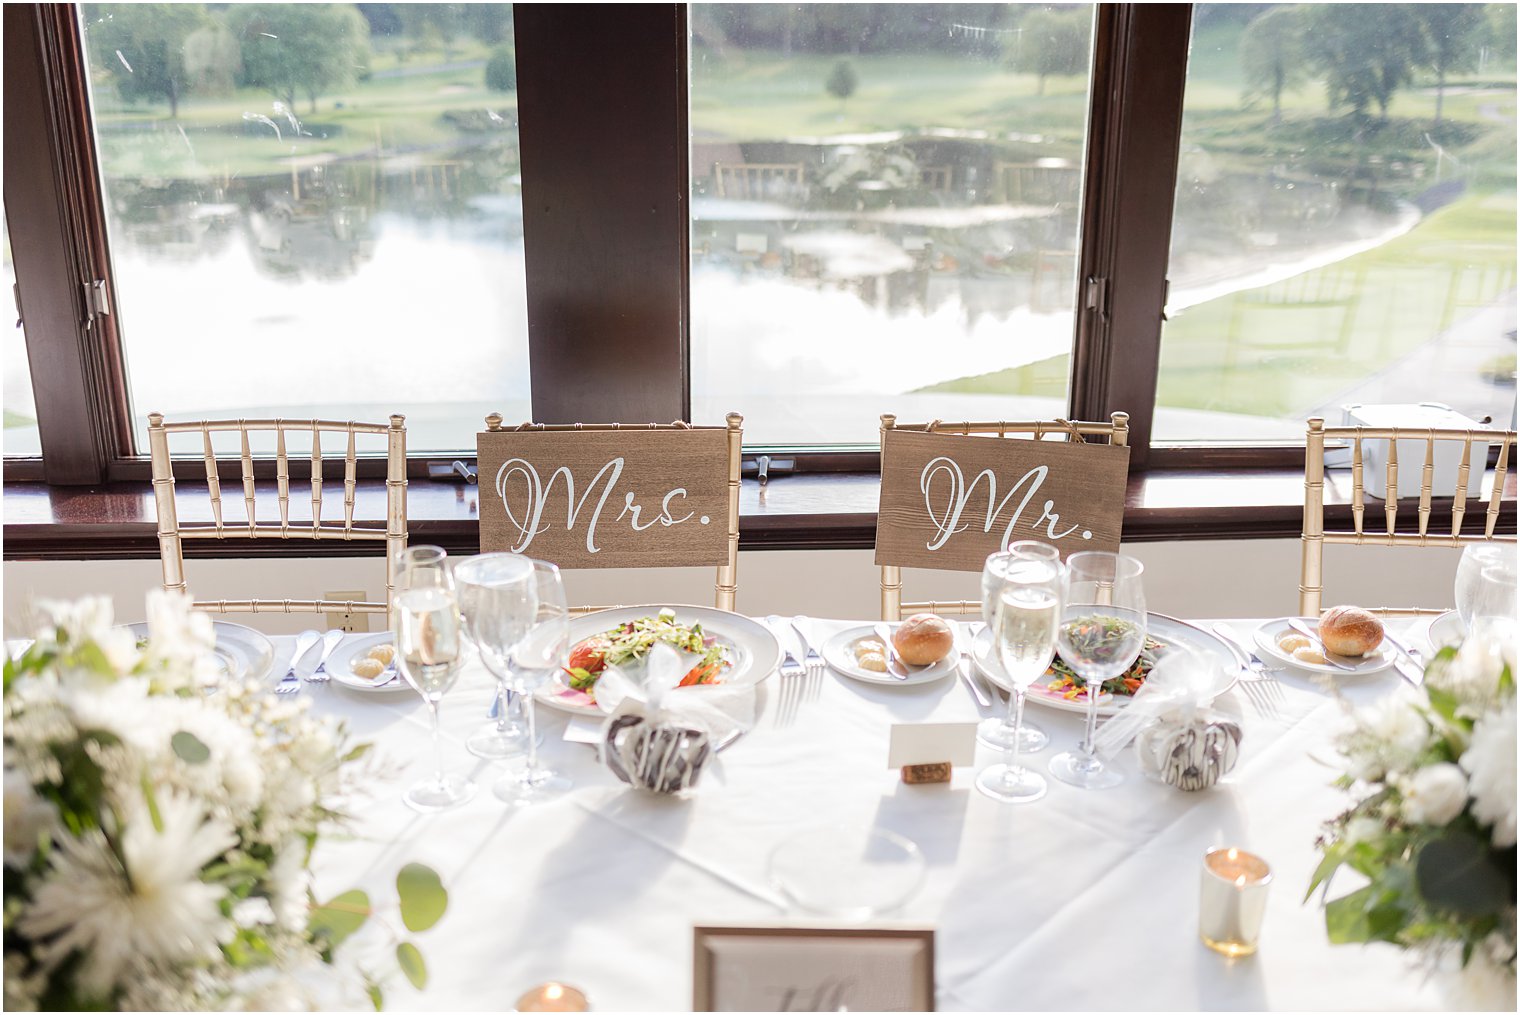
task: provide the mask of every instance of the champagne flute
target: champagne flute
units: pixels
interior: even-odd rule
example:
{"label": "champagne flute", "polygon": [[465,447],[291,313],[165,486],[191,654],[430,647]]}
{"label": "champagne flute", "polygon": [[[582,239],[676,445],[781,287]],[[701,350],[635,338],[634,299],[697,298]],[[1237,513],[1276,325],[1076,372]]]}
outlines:
{"label": "champagne flute", "polygon": [[421,694],[429,708],[436,771],[433,777],[414,784],[403,797],[407,804],[420,811],[436,811],[456,806],[473,797],[474,785],[465,777],[445,773],[441,751],[439,708],[442,698],[454,684],[463,662],[462,625],[444,549],[432,546],[413,546],[400,553],[395,570],[395,594],[392,618],[399,670],[408,683]]}
{"label": "champagne flute", "polygon": [[979,791],[1001,802],[1022,803],[1038,800],[1048,791],[1045,778],[1017,764],[1026,686],[1046,672],[1055,653],[1061,594],[1061,567],[1057,558],[1038,550],[1025,554],[1016,547],[989,557],[984,568],[984,608],[1000,662],[1009,682],[1013,733],[1007,743],[1004,763],[987,767],[975,779]]}
{"label": "champagne flute", "polygon": [[1095,745],[1097,705],[1105,682],[1123,675],[1137,659],[1146,641],[1147,617],[1142,581],[1143,565],[1136,559],[1111,552],[1085,551],[1068,557],[1061,621],[1058,627],[1058,650],[1063,660],[1084,682],[1088,703],[1085,739],[1078,750],[1065,751],[1050,760],[1050,772],[1060,780],[1085,789],[1109,788],[1123,781],[1121,773],[1104,767],[1097,755]]}
{"label": "champagne flute", "polygon": [[459,562],[453,571],[460,611],[468,634],[480,652],[482,662],[497,682],[498,716],[467,738],[466,747],[476,756],[495,760],[516,756],[526,751],[527,727],[512,717],[513,705],[522,699],[509,688],[508,653],[530,628],[535,610],[533,598],[524,593],[535,572],[530,559],[509,553],[487,553]]}
{"label": "champagne flute", "polygon": [[[1036,678],[1038,674],[1029,681],[1020,682],[1010,679],[1010,696],[1004,717],[990,717],[977,724],[977,741],[996,750],[1006,751],[1013,747],[1020,753],[1034,753],[1046,748],[1050,738],[1041,728],[1032,723],[1022,721],[1022,698],[1029,683]],[[1010,543],[1004,552],[990,555],[984,567],[982,579],[983,617],[991,631],[998,591],[1006,571],[1006,562],[1009,554],[1052,562],[1060,572],[1060,553],[1055,547],[1035,540],[1019,540]],[[1002,561],[996,570],[992,565],[995,560]]]}
{"label": "champagne flute", "polygon": [[569,612],[559,569],[553,564],[524,558],[532,567],[532,575],[524,588],[532,598],[531,619],[524,633],[510,648],[507,654],[513,689],[523,698],[528,730],[527,754],[508,773],[495,783],[492,790],[498,797],[512,804],[528,804],[563,793],[573,785],[569,778],[540,764],[538,760],[534,693],[565,665],[569,650]]}
{"label": "champagne flute", "polygon": [[1483,589],[1484,573],[1494,566],[1509,572],[1512,581],[1516,570],[1516,547],[1512,544],[1492,542],[1470,544],[1464,548],[1456,573],[1454,585],[1456,607],[1464,629],[1470,629],[1474,621],[1478,598]]}

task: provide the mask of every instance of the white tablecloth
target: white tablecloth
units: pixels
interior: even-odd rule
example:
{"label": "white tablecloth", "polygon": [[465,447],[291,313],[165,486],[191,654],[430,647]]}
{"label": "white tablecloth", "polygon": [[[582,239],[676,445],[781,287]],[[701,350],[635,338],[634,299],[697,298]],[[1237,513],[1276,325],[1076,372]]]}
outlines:
{"label": "white tablecloth", "polygon": [[[1329,740],[1343,714],[1339,704],[1301,676],[1281,674],[1281,714],[1263,718],[1238,689],[1219,700],[1245,727],[1241,761],[1225,784],[1189,795],[1142,779],[1128,750],[1119,763],[1129,777],[1118,789],[1084,792],[1051,779],[1048,797],[1027,806],[1000,805],[975,791],[973,769],[958,769],[950,786],[907,786],[884,764],[892,722],[974,720],[984,715],[958,678],[912,688],[867,686],[829,671],[817,700],[803,701],[792,724],[776,726],[777,677],[765,681],[760,726],[722,754],[687,801],[653,798],[630,791],[596,763],[592,747],[562,742],[564,716],[540,707],[545,759],[575,778],[575,790],[553,802],[512,811],[489,792],[503,766],[468,755],[462,740],[483,723],[494,687],[478,662],[467,669],[442,706],[447,766],[472,773],[479,791],[467,805],[438,815],[417,815],[400,800],[405,786],[431,770],[426,708],[415,694],[361,694],[334,684],[304,688],[315,714],[341,717],[358,737],[372,740],[391,769],[357,805],[353,838],[325,838],[314,857],[319,898],[361,885],[378,901],[394,897],[393,873],[410,860],[434,866],[450,892],[450,909],[435,929],[416,937],[429,966],[431,985],[420,994],[395,975],[388,986],[387,1008],[509,1010],[524,988],[552,978],[580,986],[599,1010],[690,1009],[693,924],[790,920],[766,879],[767,853],[790,831],[835,818],[892,830],[917,842],[929,862],[925,887],[892,919],[934,926],[939,1009],[1417,1009],[1441,1007],[1441,995],[1391,946],[1330,946],[1317,900],[1304,903],[1320,824],[1343,809]],[[1265,856],[1276,874],[1257,956],[1230,961],[1206,949],[1196,937],[1201,855],[1215,845],[1237,845]],[[1030,760],[1037,767],[1081,737],[1081,717],[1032,705],[1027,712],[1051,734],[1052,745]],[[1368,701],[1399,686],[1393,672],[1343,682],[1350,696]],[[818,621],[819,639],[848,625]],[[978,747],[978,768],[997,759],[996,753]],[[1229,626],[1246,637],[1255,623],[1234,620]]]}

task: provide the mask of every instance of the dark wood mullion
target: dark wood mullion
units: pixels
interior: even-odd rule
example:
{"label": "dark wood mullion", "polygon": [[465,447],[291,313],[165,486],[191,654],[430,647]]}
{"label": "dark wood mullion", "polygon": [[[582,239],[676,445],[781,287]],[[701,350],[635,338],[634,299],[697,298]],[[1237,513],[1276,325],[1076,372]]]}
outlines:
{"label": "dark wood mullion", "polygon": [[1072,362],[1070,410],[1074,418],[1101,419],[1116,410],[1130,413],[1131,468],[1147,466],[1155,405],[1158,367],[1192,9],[1192,4],[1101,4],[1097,18],[1079,275],[1080,292]]}
{"label": "dark wood mullion", "polygon": [[535,421],[552,424],[689,420],[688,246],[687,19],[684,4],[514,4],[532,403]]}
{"label": "dark wood mullion", "polygon": [[23,315],[46,479],[56,484],[94,484],[104,479],[109,461],[130,449],[130,426],[114,315],[100,317],[87,329],[85,287],[94,278],[110,282],[84,66],[75,4],[7,4],[4,13],[4,81],[6,100],[4,197]]}

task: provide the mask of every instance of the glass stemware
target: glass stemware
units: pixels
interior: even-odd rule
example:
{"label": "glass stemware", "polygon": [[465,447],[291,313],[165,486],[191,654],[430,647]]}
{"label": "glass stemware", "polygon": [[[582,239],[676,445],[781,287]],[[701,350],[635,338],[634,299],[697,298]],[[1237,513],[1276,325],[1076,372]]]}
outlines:
{"label": "glass stemware", "polygon": [[405,803],[420,811],[436,811],[456,806],[473,797],[474,784],[462,776],[445,773],[441,749],[439,708],[443,696],[453,687],[463,662],[462,624],[444,549],[431,546],[412,546],[401,553],[397,561],[392,622],[396,641],[397,665],[403,677],[423,698],[429,708],[436,774],[415,784],[405,794]]}
{"label": "glass stemware", "polygon": [[527,754],[513,762],[514,767],[493,786],[493,792],[500,798],[512,804],[532,803],[562,793],[572,787],[570,778],[538,763],[534,692],[548,682],[567,660],[569,648],[569,612],[559,568],[546,562],[522,558],[532,566],[532,575],[525,588],[531,593],[531,621],[522,636],[510,647],[507,657],[507,668],[513,688],[523,699],[528,731]]}
{"label": "glass stemware", "polygon": [[1512,544],[1492,542],[1470,544],[1464,548],[1455,576],[1454,587],[1456,607],[1464,629],[1471,629],[1486,573],[1492,568],[1500,568],[1500,573],[1507,572],[1512,587],[1517,568],[1516,557],[1516,547]]}
{"label": "glass stemware", "polygon": [[984,569],[984,612],[993,635],[994,647],[1008,680],[1014,731],[1007,744],[1004,763],[987,767],[976,778],[978,790],[999,801],[1014,803],[1032,802],[1044,796],[1048,787],[1045,778],[1017,764],[1026,686],[1046,672],[1055,654],[1061,602],[1061,568],[1058,558],[1037,549],[1022,551],[1015,545],[1008,551],[989,556]]}
{"label": "glass stemware", "polygon": [[1136,661],[1146,641],[1147,617],[1142,581],[1143,565],[1136,559],[1110,552],[1084,551],[1067,558],[1062,612],[1057,634],[1058,650],[1063,660],[1084,682],[1088,703],[1085,738],[1079,748],[1061,753],[1050,760],[1050,772],[1064,782],[1091,790],[1110,787],[1123,781],[1123,775],[1102,765],[1095,748],[1097,706],[1104,683],[1122,675]]}
{"label": "glass stemware", "polygon": [[[1034,753],[1044,749],[1049,744],[1049,737],[1038,725],[1022,720],[1022,698],[1029,681],[1020,682],[1010,679],[1010,695],[1007,708],[1003,717],[990,717],[981,721],[977,728],[977,741],[988,747],[1003,751],[1016,748],[1018,753]],[[998,590],[1006,569],[993,570],[993,560],[1005,560],[1011,555],[1051,562],[1060,570],[1060,553],[1055,547],[1035,540],[1019,540],[1010,543],[1005,551],[990,556],[983,569],[982,586],[983,618],[994,637],[993,616]],[[994,649],[991,662],[1000,658]]]}
{"label": "glass stemware", "polygon": [[523,698],[511,690],[508,656],[513,646],[527,634],[536,610],[535,599],[524,591],[535,573],[530,559],[507,553],[487,553],[460,562],[453,570],[456,592],[467,634],[477,647],[483,664],[497,682],[497,717],[468,737],[466,747],[476,756],[497,760],[521,755],[527,748],[527,726],[516,719],[514,714]]}

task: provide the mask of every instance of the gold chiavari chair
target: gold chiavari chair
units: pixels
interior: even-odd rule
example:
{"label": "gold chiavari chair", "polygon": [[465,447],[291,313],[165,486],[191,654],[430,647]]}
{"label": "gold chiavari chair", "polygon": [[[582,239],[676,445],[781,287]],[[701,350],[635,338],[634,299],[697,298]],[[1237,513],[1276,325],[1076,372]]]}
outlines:
{"label": "gold chiavari chair", "polygon": [[[1307,432],[1301,575],[1299,587],[1299,614],[1306,617],[1320,616],[1323,587],[1323,554],[1325,543],[1398,546],[1453,547],[1489,541],[1516,542],[1516,535],[1495,534],[1511,449],[1516,440],[1516,431],[1349,426],[1325,427],[1323,418],[1309,418]],[[1324,515],[1325,448],[1327,440],[1350,440],[1352,457],[1351,530],[1326,531]],[[1429,532],[1437,444],[1460,443],[1462,452],[1453,496],[1451,532]],[[1413,529],[1398,526],[1398,443],[1400,439],[1425,442],[1419,500]],[[1385,532],[1369,532],[1365,526],[1364,441],[1387,441],[1386,494],[1384,501]],[[1486,469],[1487,447],[1498,443],[1500,447],[1482,534],[1462,532],[1471,469]],[[1445,609],[1390,607],[1371,611],[1386,616],[1425,616],[1443,613]],[[1474,447],[1479,449],[1478,461],[1474,461]]]}
{"label": "gold chiavari chair", "polygon": [[[360,541],[384,541],[387,554],[385,602],[308,599],[195,601],[196,609],[219,613],[387,613],[394,588],[396,559],[407,545],[405,416],[391,415],[388,424],[316,420],[260,419],[210,420],[165,423],[162,413],[151,413],[148,430],[164,589],[187,591],[183,558],[183,541],[193,539],[267,538]],[[199,433],[212,519],[210,523],[181,523],[178,518],[169,437],[180,433]],[[381,435],[387,439],[387,516],[384,524],[355,522],[357,442],[359,435]],[[221,483],[211,435],[222,431],[240,434],[241,481],[246,518],[242,521],[224,521]],[[260,522],[256,516],[254,463],[249,434],[273,431],[276,441],[276,480],[279,520]],[[321,433],[345,434],[343,521],[324,521],[321,516],[323,489]],[[290,521],[291,476],[285,436],[290,433],[310,434],[311,521]]]}
{"label": "gold chiavari chair", "polygon": [[[742,458],[743,415],[729,412],[725,417],[727,436],[727,561],[717,567],[714,589],[714,607],[731,613],[736,611],[740,497]],[[558,425],[523,423],[511,429],[520,432],[537,432],[616,431],[645,432],[653,430],[696,430],[689,422],[677,421],[667,424],[572,424]],[[571,616],[580,616],[605,610],[622,608],[622,604],[570,607]],[[485,419],[487,431],[501,431],[505,428],[500,413],[491,413]]]}
{"label": "gold chiavari chair", "polygon": [[[1000,438],[1028,436],[1035,441],[1058,435],[1066,441],[1085,441],[1091,437],[1124,447],[1128,438],[1128,412],[1114,412],[1108,422],[1078,422],[1061,419],[1045,421],[945,422],[936,420],[926,424],[900,424],[894,415],[884,414],[880,417],[883,445],[887,431],[892,429],[963,435],[995,435]],[[880,567],[881,613],[883,621],[895,621],[916,613],[925,612],[948,615],[979,615],[982,611],[981,601],[902,601],[902,576],[900,567],[884,565]]]}

